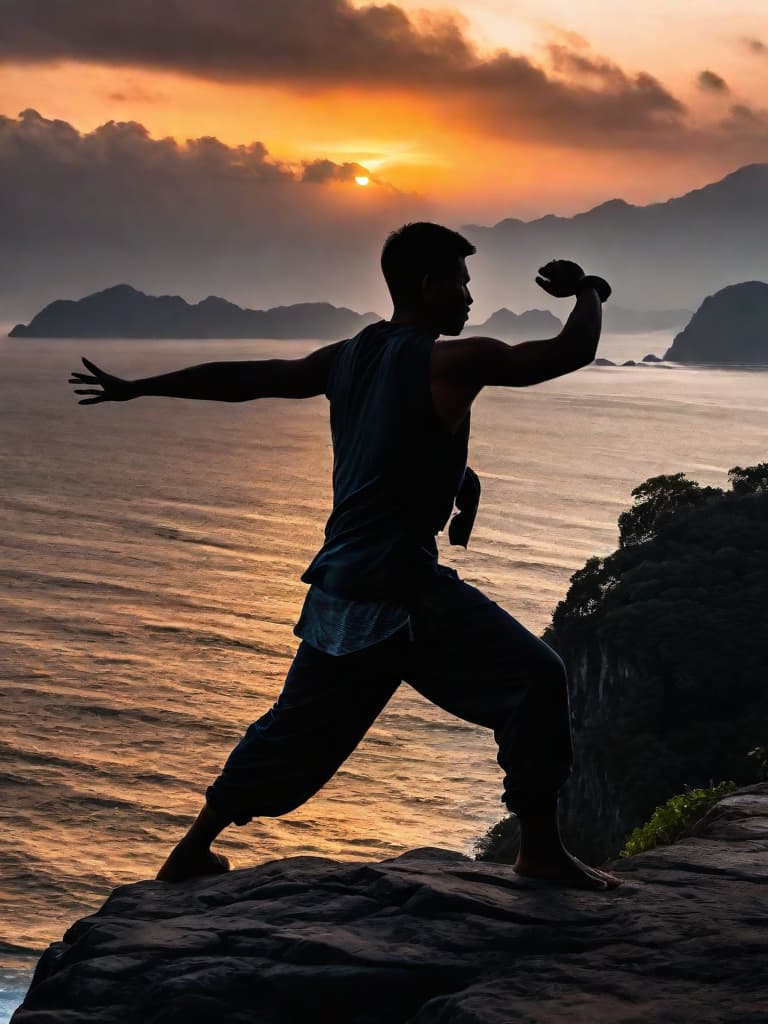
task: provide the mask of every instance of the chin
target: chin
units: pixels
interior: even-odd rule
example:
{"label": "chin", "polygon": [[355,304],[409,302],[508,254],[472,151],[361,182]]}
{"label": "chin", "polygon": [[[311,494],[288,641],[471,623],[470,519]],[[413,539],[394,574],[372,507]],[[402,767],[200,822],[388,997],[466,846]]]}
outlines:
{"label": "chin", "polygon": [[446,325],[440,330],[441,335],[448,336],[456,336],[462,333],[467,321],[462,320],[459,324]]}

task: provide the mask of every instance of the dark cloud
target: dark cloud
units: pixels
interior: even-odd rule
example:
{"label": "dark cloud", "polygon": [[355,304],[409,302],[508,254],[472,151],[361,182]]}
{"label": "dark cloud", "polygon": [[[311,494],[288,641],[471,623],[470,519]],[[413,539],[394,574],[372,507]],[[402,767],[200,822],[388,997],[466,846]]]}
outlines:
{"label": "dark cloud", "polygon": [[560,35],[565,44],[551,47],[554,70],[543,69],[527,57],[502,50],[483,56],[467,36],[463,21],[448,13],[409,14],[393,3],[355,8],[348,0],[281,0],[280,5],[252,0],[132,0],[131,4],[83,0],[4,0],[0,41],[0,60],[23,62],[75,60],[176,71],[218,81],[276,82],[295,86],[352,84],[371,87],[420,89],[433,99],[460,103],[477,118],[478,126],[520,137],[539,137],[580,144],[612,132],[612,145],[636,145],[641,138],[663,137],[679,126],[684,106],[648,73],[628,74],[615,64],[588,54],[583,38]]}
{"label": "dark cloud", "polygon": [[366,176],[372,183],[375,179],[369,171],[361,164],[350,162],[338,164],[326,159],[318,159],[304,162],[301,178],[302,182],[321,184],[331,181],[352,182],[357,176]]}
{"label": "dark cloud", "polygon": [[16,118],[0,117],[0,302],[5,317],[32,315],[40,305],[57,297],[74,297],[123,280],[152,292],[176,292],[199,298],[212,293],[255,305],[326,299],[348,305],[359,305],[362,296],[380,295],[379,306],[384,306],[386,294],[376,258],[387,232],[410,219],[429,219],[429,206],[420,198],[399,193],[373,177],[364,191],[350,181],[365,170],[358,164],[311,159],[294,168],[272,157],[262,142],[230,147],[213,137],[194,138],[182,146],[172,139],[153,139],[140,123],[113,121],[82,134],[65,121],[46,119],[30,109]]}
{"label": "dark cloud", "polygon": [[174,70],[216,80],[268,80],[280,77],[338,81],[436,81],[450,70],[468,67],[477,59],[473,48],[464,36],[459,20],[449,15],[423,15],[414,21],[396,4],[355,8],[346,0],[284,0],[279,4],[250,0],[173,0],[132,0],[131,4],[81,0],[3,0],[0,58],[17,61],[69,59]]}
{"label": "dark cloud", "polygon": [[700,72],[697,78],[698,85],[704,91],[722,94],[726,94],[730,92],[729,86],[723,77],[709,69],[705,69]]}
{"label": "dark cloud", "polygon": [[768,51],[768,45],[758,38],[752,37],[743,37],[742,42],[752,53],[763,54]]}
{"label": "dark cloud", "polygon": [[683,119],[685,108],[656,78],[643,72],[628,76],[618,65],[601,57],[561,45],[551,45],[549,51],[554,74],[534,65],[526,58],[501,52],[465,74],[464,83],[475,93],[484,94],[474,108],[478,120],[497,133],[558,141],[564,144],[604,146],[616,149],[624,147],[666,145],[672,137],[680,141],[685,129]]}
{"label": "dark cloud", "polygon": [[159,91],[148,89],[141,85],[135,82],[129,81],[120,88],[113,91],[108,94],[108,98],[114,102],[125,103],[157,104],[167,100],[167,96]]}
{"label": "dark cloud", "polygon": [[727,134],[735,136],[741,139],[747,139],[751,137],[757,142],[761,142],[765,146],[768,142],[768,110],[755,108],[746,104],[735,104],[730,107],[729,116],[722,121],[722,128]]}

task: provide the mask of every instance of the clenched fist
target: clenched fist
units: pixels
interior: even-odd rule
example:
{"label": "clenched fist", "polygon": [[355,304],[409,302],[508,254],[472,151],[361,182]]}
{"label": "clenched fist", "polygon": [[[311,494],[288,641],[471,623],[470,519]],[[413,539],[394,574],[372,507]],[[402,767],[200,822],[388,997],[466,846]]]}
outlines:
{"label": "clenched fist", "polygon": [[573,261],[565,260],[553,260],[541,267],[536,278],[536,282],[543,290],[556,297],[566,297],[578,294],[582,290],[587,287],[595,288],[602,303],[611,295],[610,285],[602,278],[595,275],[585,275],[581,267]]}

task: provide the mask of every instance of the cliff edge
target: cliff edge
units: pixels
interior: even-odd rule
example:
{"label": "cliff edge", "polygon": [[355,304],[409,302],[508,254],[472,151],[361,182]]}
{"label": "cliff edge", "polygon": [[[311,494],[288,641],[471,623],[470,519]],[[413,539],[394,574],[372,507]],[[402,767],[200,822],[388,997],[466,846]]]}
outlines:
{"label": "cliff edge", "polygon": [[622,886],[606,892],[565,889],[517,876],[509,865],[478,862],[444,850],[420,849],[380,863],[340,863],[317,857],[291,858],[179,885],[147,881],[117,888],[99,912],[78,922],[43,954],[25,1002],[12,1017],[12,1024],[191,1024],[223,1020],[230,1024],[275,1024],[332,1021],[336,1024],[508,1024],[514,1020],[550,1024],[679,1022],[751,1024],[768,1021],[768,783],[759,783],[728,794],[677,843],[614,862],[610,869],[624,877]]}

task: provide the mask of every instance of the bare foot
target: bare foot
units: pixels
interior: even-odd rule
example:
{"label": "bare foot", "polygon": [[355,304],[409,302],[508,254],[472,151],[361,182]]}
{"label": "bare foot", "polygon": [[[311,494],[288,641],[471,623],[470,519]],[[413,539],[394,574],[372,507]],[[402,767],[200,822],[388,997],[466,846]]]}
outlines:
{"label": "bare foot", "polygon": [[556,857],[544,859],[526,859],[519,855],[512,869],[520,875],[559,883],[567,887],[604,890],[617,887],[622,883],[622,879],[603,870],[586,865],[563,849]]}
{"label": "bare foot", "polygon": [[230,868],[230,863],[225,856],[217,854],[206,848],[192,847],[185,845],[182,840],[171,853],[156,876],[156,880],[168,882],[179,882],[196,877],[227,872]]}

